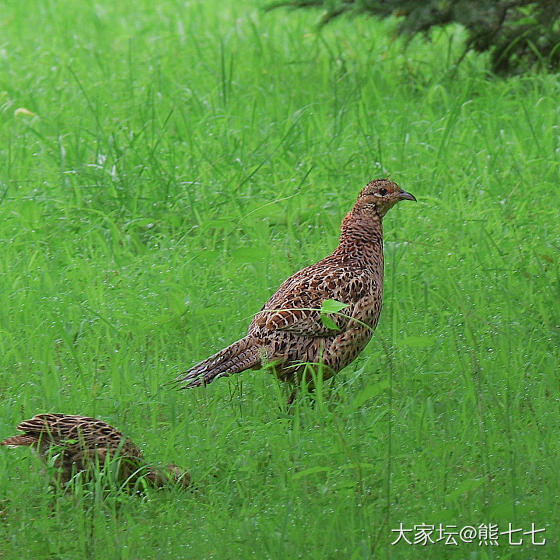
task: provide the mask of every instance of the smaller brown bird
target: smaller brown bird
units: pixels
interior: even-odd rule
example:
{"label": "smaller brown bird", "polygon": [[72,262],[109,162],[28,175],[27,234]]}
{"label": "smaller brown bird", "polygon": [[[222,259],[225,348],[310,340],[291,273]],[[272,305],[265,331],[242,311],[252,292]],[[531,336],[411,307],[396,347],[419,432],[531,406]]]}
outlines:
{"label": "smaller brown bird", "polygon": [[153,467],[146,464],[141,451],[130,439],[124,437],[120,431],[103,421],[93,418],[76,415],[56,414],[40,414],[22,422],[17,427],[23,434],[13,436],[1,441],[0,445],[11,447],[30,446],[36,451],[45,464],[52,464],[57,471],[56,480],[62,484],[68,483],[77,472],[85,472],[88,479],[92,478],[93,471],[97,468],[101,469],[113,459],[117,466],[117,478],[120,483],[132,488],[135,482],[142,477],[152,486],[160,487],[174,482],[186,488],[190,485],[190,474],[173,464],[163,468]]}

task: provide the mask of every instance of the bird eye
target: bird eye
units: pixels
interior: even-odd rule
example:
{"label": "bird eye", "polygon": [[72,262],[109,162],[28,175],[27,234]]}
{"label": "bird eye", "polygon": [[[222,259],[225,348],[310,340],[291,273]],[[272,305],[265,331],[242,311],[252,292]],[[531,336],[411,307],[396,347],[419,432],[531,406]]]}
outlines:
{"label": "bird eye", "polygon": [[380,196],[385,196],[387,193],[387,189],[383,188],[382,187],[379,191],[379,193],[382,195]]}

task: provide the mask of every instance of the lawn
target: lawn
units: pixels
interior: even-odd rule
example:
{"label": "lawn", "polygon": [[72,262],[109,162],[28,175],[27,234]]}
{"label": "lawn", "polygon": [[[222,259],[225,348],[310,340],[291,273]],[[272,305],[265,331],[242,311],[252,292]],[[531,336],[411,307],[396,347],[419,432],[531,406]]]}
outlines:
{"label": "lawn", "polygon": [[[453,29],[405,45],[391,36],[392,25],[365,18],[339,20],[318,33],[316,12],[262,11],[263,1],[223,2],[47,0],[39,3],[7,2],[0,16],[0,439],[14,434],[17,422],[41,412],[94,415],[120,428],[143,448],[148,460],[187,466],[196,485],[192,492],[174,488],[130,496],[112,492],[104,501],[95,487],[64,495],[54,494],[30,451],[0,449],[0,559],[54,559],[284,558],[322,559],[557,559],[560,555],[559,507],[560,215],[560,82],[555,75],[529,75],[502,80],[488,74],[486,58],[469,54],[457,69],[451,64],[461,51],[461,30]],[[320,390],[314,403],[303,395],[288,411],[284,387],[266,372],[253,371],[180,393],[167,385],[179,372],[244,335],[252,316],[288,275],[328,254],[336,246],[339,224],[365,182],[388,175],[420,201],[401,204],[385,217],[385,306],[374,338],[359,358]],[[400,526],[411,541],[424,524],[451,532],[491,523],[528,533],[500,534],[498,546],[473,543],[393,544]]]}

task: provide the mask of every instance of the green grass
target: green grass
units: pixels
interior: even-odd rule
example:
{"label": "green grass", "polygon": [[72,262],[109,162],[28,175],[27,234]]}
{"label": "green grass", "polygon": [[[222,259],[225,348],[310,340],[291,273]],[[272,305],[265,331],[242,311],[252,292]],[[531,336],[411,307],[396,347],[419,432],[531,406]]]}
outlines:
{"label": "green grass", "polygon": [[[100,559],[227,558],[557,559],[560,553],[558,522],[559,471],[560,249],[560,109],[558,76],[529,76],[502,81],[487,75],[485,58],[469,56],[455,72],[447,64],[460,49],[460,32],[415,40],[406,51],[390,37],[390,25],[363,19],[337,21],[318,35],[313,12],[262,12],[262,3],[185,2],[48,0],[30,6],[15,2],[3,6],[0,23],[0,438],[13,434],[19,420],[46,411],[95,415],[121,428],[144,448],[148,459],[187,466],[198,486],[194,492],[157,491],[143,497],[112,495],[103,502],[95,492],[54,497],[30,452],[0,450],[0,558]],[[286,413],[284,390],[272,376],[257,371],[218,381],[205,389],[177,392],[165,386],[177,373],[243,335],[252,315],[288,275],[328,254],[336,245],[339,223],[366,181],[386,174],[418,197],[419,204],[402,203],[385,218],[386,276],[384,310],[375,337],[359,358],[324,387],[315,407],[303,398],[292,415]],[[499,547],[391,544],[394,528],[424,523],[465,526],[491,522],[546,529],[547,546]]]}

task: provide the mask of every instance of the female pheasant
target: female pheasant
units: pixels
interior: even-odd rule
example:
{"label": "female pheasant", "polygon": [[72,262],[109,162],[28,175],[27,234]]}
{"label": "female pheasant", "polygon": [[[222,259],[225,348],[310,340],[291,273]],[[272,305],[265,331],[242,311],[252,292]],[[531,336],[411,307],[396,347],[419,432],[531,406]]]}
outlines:
{"label": "female pheasant", "polygon": [[[182,388],[205,385],[217,378],[268,365],[281,380],[298,383],[309,364],[321,364],[323,379],[329,378],[353,361],[368,343],[378,322],[382,305],[383,273],[383,244],[382,217],[400,200],[417,200],[389,179],[378,179],[370,182],[362,189],[354,206],[342,221],[339,245],[333,253],[315,264],[301,270],[286,280],[253,319],[247,336],[191,368],[176,379]],[[336,300],[347,305],[342,314],[330,315],[331,322],[323,321],[320,312],[324,300]]]}
{"label": "female pheasant", "polygon": [[171,464],[162,469],[146,465],[141,450],[118,430],[103,421],[89,417],[61,414],[39,414],[28,420],[21,422],[17,427],[23,434],[10,437],[0,442],[0,445],[11,447],[28,446],[34,448],[44,462],[53,464],[57,472],[56,478],[59,483],[66,483],[78,472],[84,472],[89,479],[96,466],[101,470],[107,461],[115,459],[117,463],[119,482],[124,483],[128,486],[133,486],[137,479],[142,476],[153,486],[160,487],[173,482],[186,487],[190,484],[190,474]]}

